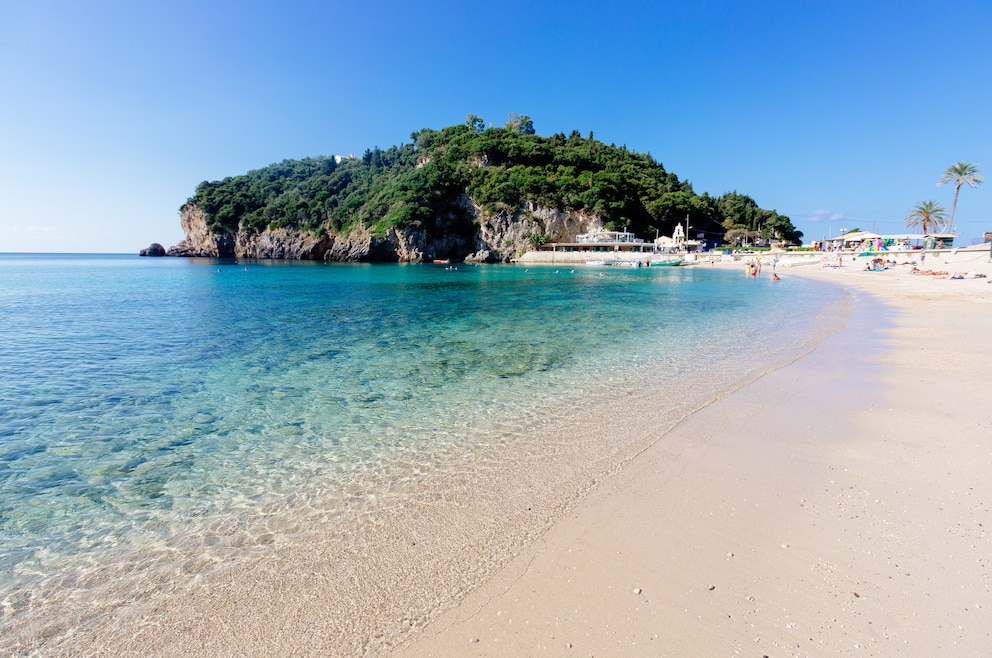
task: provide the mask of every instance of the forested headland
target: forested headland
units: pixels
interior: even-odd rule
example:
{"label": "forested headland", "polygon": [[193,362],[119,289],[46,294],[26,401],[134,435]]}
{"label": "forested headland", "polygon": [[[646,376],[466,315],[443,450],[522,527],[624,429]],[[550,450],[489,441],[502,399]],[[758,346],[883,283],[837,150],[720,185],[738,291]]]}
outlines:
{"label": "forested headland", "polygon": [[[798,243],[802,236],[786,216],[759,207],[752,198],[734,191],[715,197],[696,193],[689,182],[666,170],[653,156],[596,140],[592,133],[537,135],[530,117],[511,115],[503,127],[486,127],[483,119],[470,114],[465,123],[437,130],[425,128],[411,134],[411,142],[383,149],[375,146],[359,157],[325,156],[288,160],[219,181],[201,183],[180,212],[197,210],[212,235],[237,235],[242,243],[252,236],[275,231],[302,234],[309,240],[333,240],[339,236],[363,235],[373,242],[399,234],[416,235],[420,253],[430,252],[435,241],[444,245],[445,256],[460,257],[483,246],[495,250],[504,261],[509,251],[567,239],[560,225],[542,221],[536,207],[583,216],[609,230],[628,230],[650,241],[658,235],[671,235],[676,223],[690,223],[693,235],[701,232],[710,241],[738,242],[762,237]],[[493,245],[480,238],[481,225],[494,216],[526,224],[522,245]]]}

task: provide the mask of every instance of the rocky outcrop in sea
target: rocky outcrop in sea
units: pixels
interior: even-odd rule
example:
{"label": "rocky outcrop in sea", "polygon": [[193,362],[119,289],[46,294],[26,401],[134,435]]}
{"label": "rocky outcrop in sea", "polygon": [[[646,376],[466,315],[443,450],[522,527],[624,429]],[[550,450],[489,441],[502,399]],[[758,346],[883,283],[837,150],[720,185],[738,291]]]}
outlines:
{"label": "rocky outcrop in sea", "polygon": [[152,243],[150,246],[144,249],[140,250],[139,255],[143,257],[162,257],[167,255],[166,249],[160,243]]}

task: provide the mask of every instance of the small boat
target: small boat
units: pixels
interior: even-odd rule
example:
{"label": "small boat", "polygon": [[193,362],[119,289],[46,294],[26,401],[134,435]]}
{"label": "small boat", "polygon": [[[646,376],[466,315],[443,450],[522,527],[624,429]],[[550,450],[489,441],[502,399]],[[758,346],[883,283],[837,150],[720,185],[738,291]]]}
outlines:
{"label": "small boat", "polygon": [[655,262],[651,265],[658,266],[679,266],[683,264],[683,260],[679,259],[677,260],[670,260]]}
{"label": "small boat", "polygon": [[432,263],[437,264],[450,264],[451,260],[449,259],[433,259]]}
{"label": "small boat", "polygon": [[601,260],[590,260],[584,262],[588,266],[608,266],[612,264],[611,261]]}

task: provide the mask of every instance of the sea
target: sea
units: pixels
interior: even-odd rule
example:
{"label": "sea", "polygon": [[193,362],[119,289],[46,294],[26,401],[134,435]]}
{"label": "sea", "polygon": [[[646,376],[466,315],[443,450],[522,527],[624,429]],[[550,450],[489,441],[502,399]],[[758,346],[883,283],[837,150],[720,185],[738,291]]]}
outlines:
{"label": "sea", "polygon": [[[113,611],[163,595],[161,583],[193,579],[338,528],[360,533],[386,495],[396,501],[482,459],[513,474],[520,454],[546,465],[581,458],[597,471],[551,484],[562,501],[540,523],[552,522],[603,474],[613,472],[692,410],[813,349],[826,319],[835,316],[841,293],[836,288],[783,273],[781,282],[770,280],[770,266],[757,278],[705,265],[627,269],[570,265],[325,264],[316,262],[157,258],[117,255],[0,254],[0,636],[9,638],[0,649],[30,651],[95,627],[93,598],[113,597]],[[577,452],[562,449],[577,424],[602,429],[603,440],[590,440]],[[471,476],[461,494],[473,497]],[[543,478],[530,478],[527,487],[541,487]]]}

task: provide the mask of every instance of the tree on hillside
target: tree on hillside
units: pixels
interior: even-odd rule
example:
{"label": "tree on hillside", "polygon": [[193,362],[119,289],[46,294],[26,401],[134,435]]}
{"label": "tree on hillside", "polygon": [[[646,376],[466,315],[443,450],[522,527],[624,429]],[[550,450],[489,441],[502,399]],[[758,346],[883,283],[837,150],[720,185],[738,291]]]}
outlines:
{"label": "tree on hillside", "polygon": [[483,133],[485,129],[485,123],[483,118],[471,113],[469,113],[466,120],[466,124],[474,133],[479,134]]}
{"label": "tree on hillside", "polygon": [[762,210],[752,198],[734,191],[725,194],[715,200],[716,210],[720,218],[722,226],[729,231],[735,230],[734,236],[746,236],[750,239],[752,233],[761,238],[772,240],[782,240],[793,243],[800,243],[803,235],[801,231],[796,230],[789,217],[778,214],[775,210]]}
{"label": "tree on hillside", "polygon": [[946,221],[945,208],[941,206],[934,200],[919,202],[913,210],[906,216],[906,228],[919,228],[921,233],[925,235],[939,229],[944,226]]}
{"label": "tree on hillside", "polygon": [[967,183],[970,187],[975,188],[984,181],[976,164],[962,161],[953,165],[945,170],[937,184],[939,186],[953,182],[955,185],[955,189],[950,218],[947,223],[947,230],[949,231],[953,228],[953,223],[959,191],[963,184]]}
{"label": "tree on hillside", "polygon": [[778,214],[775,210],[762,210],[763,219],[762,228],[762,237],[771,239],[782,240],[792,243],[799,244],[803,236],[803,232],[796,230],[788,216]]}
{"label": "tree on hillside", "polygon": [[527,115],[518,115],[515,112],[508,115],[508,120],[505,126],[506,129],[514,133],[522,135],[534,135],[535,131],[532,119]]}

